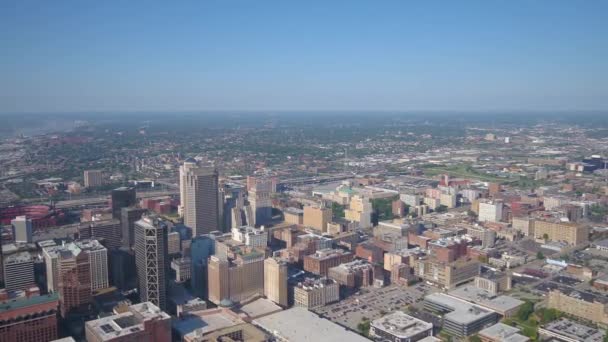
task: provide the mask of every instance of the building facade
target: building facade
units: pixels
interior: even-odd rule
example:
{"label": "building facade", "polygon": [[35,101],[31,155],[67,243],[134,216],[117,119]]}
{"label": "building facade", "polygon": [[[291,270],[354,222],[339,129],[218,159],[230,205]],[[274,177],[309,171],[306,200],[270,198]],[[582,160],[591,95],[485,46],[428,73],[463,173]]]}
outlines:
{"label": "building facade", "polygon": [[157,217],[153,216],[145,216],[135,223],[135,240],[136,266],[139,283],[139,293],[141,302],[151,302],[162,309],[167,307],[167,290],[168,278],[167,276],[169,264],[168,257],[168,227],[166,223]]}

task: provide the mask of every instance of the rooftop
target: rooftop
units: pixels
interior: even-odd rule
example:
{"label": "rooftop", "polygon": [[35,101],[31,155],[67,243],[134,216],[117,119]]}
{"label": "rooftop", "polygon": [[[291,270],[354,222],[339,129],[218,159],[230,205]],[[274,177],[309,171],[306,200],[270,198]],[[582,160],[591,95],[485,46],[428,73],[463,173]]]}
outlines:
{"label": "rooftop", "polygon": [[32,261],[32,257],[30,253],[25,251],[21,252],[19,252],[4,256],[4,263],[7,264],[17,264]]}
{"label": "rooftop", "polygon": [[483,336],[496,341],[513,342],[522,342],[529,341],[529,338],[518,333],[521,331],[519,329],[506,324],[498,323],[494,325],[484,329],[479,332],[479,335]]}
{"label": "rooftop", "polygon": [[421,320],[408,315],[400,311],[396,311],[381,318],[371,322],[371,325],[376,328],[390,333],[401,338],[405,338],[413,336],[433,328],[433,324]]}
{"label": "rooftop", "polygon": [[561,335],[574,340],[589,342],[598,342],[602,341],[606,332],[602,330],[587,326],[576,322],[566,318],[561,318],[561,319],[551,322],[541,327],[541,335],[543,330],[556,334]]}
{"label": "rooftop", "polygon": [[464,285],[449,292],[448,294],[463,300],[500,312],[504,312],[518,307],[524,304],[524,302],[518,299],[506,295],[494,296],[487,291],[476,287],[472,285]]}
{"label": "rooftop", "polygon": [[110,340],[121,336],[125,336],[145,330],[144,321],[155,319],[169,320],[170,316],[152,303],[148,302],[136,304],[129,307],[127,312],[122,313],[105,317],[99,319],[86,322],[87,327],[93,331],[104,340]]}
{"label": "rooftop", "polygon": [[244,313],[248,316],[253,319],[277,312],[282,310],[282,308],[271,301],[264,298],[260,298],[255,300],[241,306],[239,310]]}
{"label": "rooftop", "polygon": [[172,324],[173,328],[182,336],[200,336],[217,330],[235,325],[245,323],[237,314],[230,310],[225,308],[214,308],[210,309],[189,312],[184,318],[178,320],[174,320]]}
{"label": "rooftop", "polygon": [[358,342],[369,341],[369,340],[330,321],[322,318],[302,307],[295,307],[286,310],[260,318],[253,321],[254,324],[282,339],[292,342],[306,342],[310,341],[323,342],[343,341]]}
{"label": "rooftop", "polygon": [[6,312],[12,310],[23,308],[36,305],[47,303],[54,301],[58,301],[58,295],[59,294],[55,293],[45,295],[35,296],[28,298],[22,297],[6,301],[0,303],[0,313]]}
{"label": "rooftop", "polygon": [[446,294],[440,293],[434,293],[425,297],[425,301],[432,302],[442,306],[450,308],[452,311],[444,315],[444,318],[459,324],[468,324],[478,320],[486,316],[495,314],[494,312],[478,305],[475,305],[468,302]]}

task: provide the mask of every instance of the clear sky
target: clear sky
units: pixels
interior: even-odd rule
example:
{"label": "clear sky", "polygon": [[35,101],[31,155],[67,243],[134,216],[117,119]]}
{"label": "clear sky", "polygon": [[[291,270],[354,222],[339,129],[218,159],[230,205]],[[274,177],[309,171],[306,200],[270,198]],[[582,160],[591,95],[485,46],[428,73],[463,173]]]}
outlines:
{"label": "clear sky", "polygon": [[0,112],[152,110],[350,110],[547,110],[608,109],[608,1],[519,1],[515,0],[451,1],[311,1],[264,1],[117,1],[1,0],[0,5]]}

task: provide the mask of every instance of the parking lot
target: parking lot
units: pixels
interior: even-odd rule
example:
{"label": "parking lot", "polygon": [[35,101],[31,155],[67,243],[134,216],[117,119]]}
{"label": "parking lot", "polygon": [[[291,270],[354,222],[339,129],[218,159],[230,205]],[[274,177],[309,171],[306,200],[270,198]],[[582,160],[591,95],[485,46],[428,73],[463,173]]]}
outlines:
{"label": "parking lot", "polygon": [[336,323],[355,330],[358,324],[365,318],[372,320],[379,318],[388,313],[398,310],[403,310],[408,306],[422,300],[426,295],[438,290],[422,282],[411,287],[404,287],[396,285],[392,285],[382,288],[378,288],[370,287],[362,289],[356,294],[337,303],[314,309],[313,311],[322,316]]}

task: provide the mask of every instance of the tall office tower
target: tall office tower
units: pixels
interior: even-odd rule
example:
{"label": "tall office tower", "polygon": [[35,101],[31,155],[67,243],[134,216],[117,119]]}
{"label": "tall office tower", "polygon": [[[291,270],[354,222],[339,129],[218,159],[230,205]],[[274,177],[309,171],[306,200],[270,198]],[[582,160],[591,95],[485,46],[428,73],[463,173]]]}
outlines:
{"label": "tall office tower", "polygon": [[201,235],[192,239],[190,250],[191,260],[191,287],[194,294],[200,298],[204,299],[208,299],[208,258],[215,253],[215,241],[208,235]]}
{"label": "tall office tower", "polygon": [[121,219],[120,217],[121,225],[121,229],[122,247],[129,248],[133,247],[134,241],[134,232],[135,222],[141,219],[142,215],[148,211],[142,208],[121,208]]}
{"label": "tall office tower", "polygon": [[85,327],[86,341],[91,342],[126,341],[171,342],[171,316],[160,310],[157,306],[150,302],[146,302],[129,306],[125,311],[108,316],[86,322]]}
{"label": "tall office tower", "polygon": [[113,218],[117,219],[121,219],[121,209],[131,207],[136,205],[137,201],[135,187],[120,187],[113,190],[111,194],[112,208],[112,212]]}
{"label": "tall office tower", "polygon": [[[244,205],[244,200],[245,188],[242,186],[229,183],[224,183],[222,187],[223,197],[223,225],[224,229],[227,229],[243,225],[241,217],[242,217],[241,211]],[[237,217],[238,225],[235,225],[234,221],[235,215],[239,215]]]}
{"label": "tall office tower", "polygon": [[183,196],[181,200],[182,209],[185,225],[193,229],[193,235],[196,236],[208,233],[214,231],[221,230],[220,213],[219,207],[218,172],[213,168],[205,168],[197,166],[192,159],[188,159],[180,168],[180,192]]}
{"label": "tall office tower", "polygon": [[22,342],[34,342],[51,341],[58,338],[58,321],[57,317],[58,299],[57,294],[51,294],[42,296],[24,297],[12,300],[8,303],[0,305],[0,341],[5,342],[19,341]]}
{"label": "tall office tower", "polygon": [[4,271],[4,253],[2,247],[2,238],[0,235],[0,287],[4,287],[5,282]]}
{"label": "tall office tower", "polygon": [[18,216],[11,221],[13,236],[15,242],[20,242],[31,243],[32,241],[33,229],[32,220],[24,216]]}
{"label": "tall office tower", "polygon": [[23,251],[17,251],[17,252],[5,255],[3,259],[3,266],[5,281],[5,286],[6,290],[24,290],[35,285],[34,272],[34,262],[29,252]]}
{"label": "tall office tower", "polygon": [[253,222],[248,222],[249,225],[254,226],[258,226],[266,224],[272,219],[272,203],[271,199],[272,183],[270,179],[266,179],[256,178],[249,190],[248,199],[253,212],[254,213]]}
{"label": "tall office tower", "polygon": [[275,258],[267,258],[264,262],[264,294],[267,298],[280,305],[286,307],[288,306],[288,268],[286,262]]}
{"label": "tall office tower", "polygon": [[93,187],[100,186],[104,184],[104,180],[103,171],[99,170],[85,170],[84,173],[84,183],[85,187]]}
{"label": "tall office tower", "polygon": [[180,166],[179,171],[180,200],[180,204],[178,207],[178,212],[180,216],[185,217],[185,205],[187,194],[187,174],[192,170],[196,169],[198,166],[196,160],[189,158],[184,161],[183,165]]}
{"label": "tall office tower", "polygon": [[[80,239],[98,239],[109,249],[116,249],[120,247],[122,243],[122,228],[120,220],[116,219],[111,219],[109,220],[105,220],[88,222],[81,224],[88,228],[88,232],[90,232],[90,236],[87,237],[86,234],[81,234]],[[86,228],[82,230],[86,232]]]}
{"label": "tall office tower", "polygon": [[143,302],[150,301],[162,309],[166,308],[166,301],[169,263],[168,258],[168,227],[166,223],[156,216],[145,216],[135,223],[135,240],[136,262],[137,273],[139,281],[139,288],[140,300]]}
{"label": "tall office tower", "polygon": [[503,204],[501,201],[481,200],[479,202],[479,206],[478,221],[483,222],[500,222],[502,218],[503,212]]}
{"label": "tall office tower", "polygon": [[172,232],[168,233],[168,253],[170,256],[174,256],[178,255],[181,251],[181,240],[180,233],[178,232]]}
{"label": "tall office tower", "polygon": [[372,212],[372,207],[371,203],[368,198],[360,197],[362,196],[355,195],[350,199],[349,209],[344,211],[345,215],[345,219],[352,222],[358,222],[360,228],[371,228],[372,224],[371,220]]}
{"label": "tall office tower", "polygon": [[130,290],[137,287],[137,275],[135,259],[135,253],[129,248],[121,247],[121,248],[109,251],[110,274],[111,284],[121,290]]}
{"label": "tall office tower", "polygon": [[331,208],[308,206],[304,206],[304,213],[303,217],[304,225],[315,229],[321,232],[327,232],[327,225],[332,219],[333,214]]}
{"label": "tall office tower", "polygon": [[222,257],[211,256],[208,265],[208,274],[209,300],[217,305],[226,300],[233,302],[239,302],[257,295],[263,295],[264,291],[264,262],[265,256],[262,252],[255,250],[249,250],[241,249],[234,259]]}
{"label": "tall office tower", "polygon": [[108,261],[107,250],[98,240],[81,240],[69,245],[74,245],[87,255],[89,260],[91,281],[91,290],[95,290],[107,288],[109,287],[108,272]]}
{"label": "tall office tower", "polygon": [[61,315],[65,318],[67,314],[73,311],[77,313],[84,311],[88,311],[88,308],[92,302],[91,277],[90,263],[88,255],[76,247],[63,250],[59,253],[58,262],[58,290],[59,294]]}

